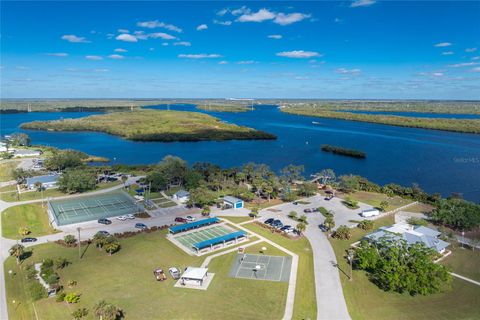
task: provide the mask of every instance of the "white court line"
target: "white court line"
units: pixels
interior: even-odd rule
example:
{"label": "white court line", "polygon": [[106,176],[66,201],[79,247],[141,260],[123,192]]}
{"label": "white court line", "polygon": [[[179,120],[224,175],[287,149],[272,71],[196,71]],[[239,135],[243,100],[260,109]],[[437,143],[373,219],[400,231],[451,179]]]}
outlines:
{"label": "white court line", "polygon": [[278,281],[280,281],[283,273],[283,269],[285,262],[285,257],[282,257],[282,263],[280,272]]}

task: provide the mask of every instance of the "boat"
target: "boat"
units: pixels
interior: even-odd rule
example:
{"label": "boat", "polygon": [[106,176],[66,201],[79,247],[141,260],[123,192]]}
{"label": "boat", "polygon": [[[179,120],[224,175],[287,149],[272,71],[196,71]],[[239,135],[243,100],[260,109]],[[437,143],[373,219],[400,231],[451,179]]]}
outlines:
{"label": "boat", "polygon": [[313,124],[319,125],[320,123],[316,121],[312,121],[312,125]]}

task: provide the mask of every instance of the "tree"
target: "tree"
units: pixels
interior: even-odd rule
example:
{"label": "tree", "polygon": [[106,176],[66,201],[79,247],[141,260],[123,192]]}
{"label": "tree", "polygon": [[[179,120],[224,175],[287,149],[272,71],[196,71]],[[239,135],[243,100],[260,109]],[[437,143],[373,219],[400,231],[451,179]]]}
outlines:
{"label": "tree", "polygon": [[335,231],[332,236],[335,238],[343,240],[347,240],[351,238],[351,229],[345,225],[340,225]]}
{"label": "tree", "polygon": [[157,168],[160,173],[162,173],[166,180],[167,184],[167,189],[172,185],[183,185],[185,177],[188,167],[186,162],[182,159],[174,156],[168,155],[162,159],[162,161],[158,163]]}
{"label": "tree", "polygon": [[303,224],[308,224],[307,220],[307,216],[305,214],[301,215],[298,219],[299,221],[305,223]]}
{"label": "tree", "polygon": [[339,182],[340,189],[347,193],[349,193],[353,192],[358,189],[359,189],[359,176],[351,175],[344,175],[340,176],[340,184]]}
{"label": "tree", "polygon": [[90,170],[80,169],[69,169],[64,172],[60,177],[58,181],[58,185],[59,189],[67,193],[72,193],[83,192],[95,189],[97,180],[95,173]]}
{"label": "tree", "polygon": [[409,246],[405,240],[392,239],[389,237],[383,237],[373,243],[362,241],[356,252],[355,266],[360,269],[365,270],[370,274],[370,278],[377,286],[386,291],[392,291],[400,293],[408,292],[411,296],[419,294],[424,295],[440,292],[447,288],[451,281],[451,277],[446,267],[433,261],[438,257],[438,253],[432,249],[419,242]]}
{"label": "tree", "polygon": [[128,179],[129,178],[125,175],[122,175],[121,178],[121,180],[124,186],[125,189],[126,186],[126,182]]}
{"label": "tree", "polygon": [[389,203],[388,201],[381,201],[379,205],[379,209],[382,211],[386,211],[387,207],[388,209]]}
{"label": "tree", "polygon": [[57,257],[54,263],[55,265],[55,267],[58,271],[58,269],[62,269],[69,265],[70,263],[67,259],[62,257]]}
{"label": "tree", "polygon": [[77,241],[75,237],[76,236],[71,235],[68,235],[64,236],[64,241],[66,245],[70,246],[74,245]]}
{"label": "tree", "polygon": [[75,320],[80,320],[88,315],[88,309],[84,308],[80,308],[76,310],[71,314],[74,319]]}
{"label": "tree", "polygon": [[17,265],[20,264],[21,260],[25,253],[25,248],[23,245],[19,244],[14,244],[9,250],[9,252],[10,256],[14,256],[16,259]]}
{"label": "tree", "polygon": [[299,193],[304,196],[311,196],[316,194],[317,192],[317,185],[314,183],[313,183],[306,182],[299,186]]}
{"label": "tree", "polygon": [[191,192],[190,197],[191,202],[195,205],[200,206],[198,207],[203,207],[206,205],[210,205],[214,204],[217,197],[215,193],[204,187],[199,187]]}
{"label": "tree", "polygon": [[15,180],[16,180],[18,184],[23,184],[26,182],[26,178],[32,177],[33,175],[33,171],[30,170],[26,170],[22,168],[18,168],[14,170],[13,171],[13,176]]}
{"label": "tree", "polygon": [[74,293],[73,292],[65,295],[64,300],[66,302],[69,304],[78,303],[78,302],[80,299],[80,294]]}
{"label": "tree", "polygon": [[304,171],[304,167],[305,166],[301,165],[296,166],[292,164],[291,164],[280,170],[280,173],[284,176],[288,183],[291,183],[296,180],[303,180],[302,174]]}
{"label": "tree", "polygon": [[324,221],[324,223],[323,223],[325,227],[329,230],[333,229],[335,226],[335,221],[333,217],[334,216],[327,216]]}
{"label": "tree", "polygon": [[108,236],[105,240],[105,242],[103,245],[103,247],[107,253],[111,256],[114,253],[120,250],[121,247],[119,242],[116,238],[112,236]]}
{"label": "tree", "polygon": [[29,234],[30,233],[30,229],[29,231],[28,227],[22,226],[24,227],[20,227],[18,232],[21,236],[25,236]]}
{"label": "tree", "polygon": [[300,235],[306,230],[306,226],[305,223],[301,222],[296,225],[296,229],[299,233]]}
{"label": "tree", "polygon": [[433,221],[458,230],[470,230],[480,225],[480,205],[460,199],[443,199],[437,202],[437,206],[430,215],[430,219]]}
{"label": "tree", "polygon": [[89,158],[85,153],[74,150],[55,150],[52,155],[45,160],[44,165],[46,169],[54,171],[62,171],[69,168],[76,168],[84,165],[82,160]]}
{"label": "tree", "polygon": [[107,236],[105,234],[98,232],[94,235],[93,239],[94,243],[97,248],[101,250],[103,247],[106,241]]}
{"label": "tree", "polygon": [[289,217],[294,220],[298,219],[297,218],[297,212],[293,211],[289,211],[291,212],[288,214],[288,218]]}
{"label": "tree", "polygon": [[335,171],[334,173],[333,169],[325,169],[315,175],[320,179],[320,180],[323,185],[325,185],[334,182],[336,178]]}
{"label": "tree", "polygon": [[108,303],[104,300],[103,300],[99,302],[93,307],[93,312],[95,316],[96,317],[101,320],[115,320],[123,318],[124,314],[124,312],[119,308],[112,304]]}
{"label": "tree", "polygon": [[256,218],[258,216],[259,212],[259,208],[256,206],[252,208],[250,214],[248,215],[254,218]]}
{"label": "tree", "polygon": [[145,183],[150,185],[151,189],[151,190],[156,191],[164,190],[167,186],[167,180],[165,176],[162,172],[156,171],[154,171],[150,173],[145,177]]}
{"label": "tree", "polygon": [[363,230],[367,231],[372,230],[374,226],[374,222],[370,220],[362,220],[359,224],[358,222],[358,227]]}
{"label": "tree", "polygon": [[15,146],[21,146],[25,147],[30,146],[31,142],[31,140],[29,136],[27,134],[23,133],[15,133],[10,136],[9,141],[10,145]]}
{"label": "tree", "polygon": [[202,216],[209,216],[210,214],[210,206],[206,205],[205,205],[202,210]]}
{"label": "tree", "polygon": [[355,200],[350,197],[346,196],[343,202],[348,208],[354,209],[358,208],[358,201]]}

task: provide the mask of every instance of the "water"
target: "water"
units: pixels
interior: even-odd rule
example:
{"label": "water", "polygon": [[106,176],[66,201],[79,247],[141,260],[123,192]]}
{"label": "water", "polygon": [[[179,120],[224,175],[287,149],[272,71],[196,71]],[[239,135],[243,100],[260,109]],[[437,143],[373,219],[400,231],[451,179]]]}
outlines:
{"label": "water", "polygon": [[347,112],[360,114],[383,115],[403,116],[407,117],[424,118],[431,118],[454,119],[480,119],[480,114],[460,114],[438,113],[430,113],[412,112],[390,111],[379,111],[357,110],[346,110]]}
{"label": "water", "polygon": [[[376,124],[298,116],[282,113],[274,106],[262,106],[251,112],[235,113],[205,112],[228,122],[252,127],[278,135],[278,140],[270,141],[176,142],[172,143],[150,142],[135,142],[102,133],[86,132],[78,132],[68,133],[21,130],[30,135],[34,144],[50,145],[61,148],[74,148],[90,154],[111,158],[113,163],[141,164],[156,163],[167,155],[176,155],[186,160],[191,164],[197,161],[208,161],[224,167],[240,166],[247,162],[265,163],[277,171],[289,164],[304,165],[306,170],[306,176],[325,168],[333,168],[337,175],[351,173],[362,175],[377,183],[383,184],[392,182],[407,186],[416,183],[429,192],[438,192],[445,196],[453,192],[463,193],[466,199],[480,202],[480,135],[398,127]],[[19,131],[19,123],[36,120],[46,120],[81,117],[99,112],[81,113],[55,112],[57,113],[30,113],[1,115],[1,135]],[[368,159],[356,159],[323,152],[319,149],[321,144],[330,144],[365,151]],[[173,105],[171,109],[186,111],[198,111],[191,105]],[[166,109],[165,105],[151,108]]]}

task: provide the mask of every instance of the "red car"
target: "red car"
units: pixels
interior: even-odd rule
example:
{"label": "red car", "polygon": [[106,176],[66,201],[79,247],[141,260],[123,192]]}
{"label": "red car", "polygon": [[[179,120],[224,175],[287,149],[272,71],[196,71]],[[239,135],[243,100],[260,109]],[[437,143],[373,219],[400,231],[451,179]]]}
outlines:
{"label": "red car", "polygon": [[181,217],[176,217],[175,219],[175,223],[176,222],[186,223],[187,221],[185,218]]}

